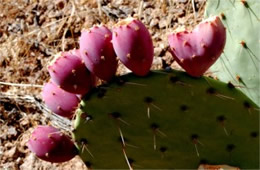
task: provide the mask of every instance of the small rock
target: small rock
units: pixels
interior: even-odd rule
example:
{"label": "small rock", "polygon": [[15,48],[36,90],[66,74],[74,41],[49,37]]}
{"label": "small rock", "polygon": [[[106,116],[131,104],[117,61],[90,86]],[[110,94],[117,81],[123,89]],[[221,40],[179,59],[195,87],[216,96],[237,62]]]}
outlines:
{"label": "small rock", "polygon": [[17,134],[16,128],[12,126],[8,128],[7,134],[10,135],[16,136]]}

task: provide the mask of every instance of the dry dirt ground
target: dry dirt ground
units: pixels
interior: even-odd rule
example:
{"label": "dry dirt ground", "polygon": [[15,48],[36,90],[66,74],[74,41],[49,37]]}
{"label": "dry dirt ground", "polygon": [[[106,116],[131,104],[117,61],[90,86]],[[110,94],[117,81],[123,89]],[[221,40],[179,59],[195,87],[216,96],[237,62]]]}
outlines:
{"label": "dry dirt ground", "polygon": [[[53,164],[39,160],[28,150],[26,143],[34,127],[40,124],[51,124],[65,130],[70,130],[70,121],[53,116],[46,108],[42,102],[40,94],[42,85],[49,79],[49,77],[46,67],[56,53],[62,51],[78,48],[78,39],[83,28],[90,28],[95,24],[106,23],[110,28],[120,19],[130,16],[139,17],[148,28],[153,38],[155,54],[153,69],[158,69],[168,67],[166,66],[178,67],[173,60],[168,50],[167,39],[167,35],[174,30],[178,28],[183,28],[192,29],[202,18],[205,5],[205,0],[148,0],[144,1],[140,0],[0,0],[0,169],[22,169],[26,170],[35,169],[75,169],[80,170],[86,168],[78,157],[68,162],[60,164]],[[125,74],[125,70],[121,65],[118,74]]]}

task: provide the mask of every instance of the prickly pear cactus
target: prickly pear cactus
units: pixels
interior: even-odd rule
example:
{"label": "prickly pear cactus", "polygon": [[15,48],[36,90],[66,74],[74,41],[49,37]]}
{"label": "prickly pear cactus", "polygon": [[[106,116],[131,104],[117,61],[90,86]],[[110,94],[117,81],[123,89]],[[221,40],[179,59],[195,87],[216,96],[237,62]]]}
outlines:
{"label": "prickly pear cactus", "polygon": [[143,78],[130,74],[121,77],[108,84],[100,86],[94,89],[82,100],[80,108],[77,112],[73,133],[81,157],[88,167],[95,169],[100,168],[138,168],[184,168],[195,169],[201,164],[205,163],[212,164],[226,164],[243,168],[259,168],[259,115],[257,106],[248,98],[230,83],[226,84],[207,77],[193,78],[182,72],[172,71],[153,71]]}
{"label": "prickly pear cactus", "polygon": [[260,50],[259,52],[260,44],[260,12],[259,14],[260,5],[259,0],[208,0],[205,13],[206,17],[213,15],[217,15],[221,16],[222,20],[226,27],[227,31],[227,40],[224,52],[219,60],[212,66],[211,71],[221,80],[226,82],[230,81],[234,84],[239,85],[241,90],[251,98],[256,103],[260,106],[260,93],[259,89],[260,85],[260,81],[259,77],[260,71],[259,67],[260,65]]}

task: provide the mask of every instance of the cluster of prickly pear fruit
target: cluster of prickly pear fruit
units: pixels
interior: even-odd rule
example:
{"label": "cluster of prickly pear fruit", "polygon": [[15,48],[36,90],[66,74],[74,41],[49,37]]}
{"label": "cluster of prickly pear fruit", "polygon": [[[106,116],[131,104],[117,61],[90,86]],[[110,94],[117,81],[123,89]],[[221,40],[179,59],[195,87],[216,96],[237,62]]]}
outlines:
{"label": "cluster of prickly pear fruit", "polygon": [[[151,38],[149,33],[145,26],[141,22],[136,19],[131,18],[119,22],[119,24],[126,23],[123,29],[121,25],[120,28],[115,27],[113,37],[111,32],[107,27],[102,25],[93,27],[89,30],[83,30],[80,39],[80,49],[67,52],[63,52],[58,55],[48,67],[51,79],[44,87],[42,94],[43,99],[50,110],[59,115],[71,118],[79,101],[75,98],[82,96],[88,92],[95,84],[97,82],[96,77],[108,82],[114,77],[117,69],[118,63],[117,54],[120,60],[130,69],[136,74],[142,76],[148,74],[153,60],[153,47]],[[124,54],[120,49],[126,50]],[[71,100],[71,104],[66,104],[66,103]],[[63,98],[67,96],[68,100]]]}
{"label": "cluster of prickly pear fruit", "polygon": [[[153,61],[153,44],[149,32],[143,24],[138,19],[128,18],[115,25],[112,32],[105,26],[95,26],[89,30],[83,30],[80,39],[80,49],[62,53],[48,68],[52,80],[43,87],[42,96],[48,108],[55,113],[71,119],[78,107],[73,133],[74,145],[70,138],[51,126],[39,127],[34,131],[28,145],[31,150],[41,159],[52,162],[61,162],[69,160],[78,154],[89,168],[197,168],[201,163],[220,164],[229,164],[245,168],[258,167],[259,163],[255,150],[259,149],[258,142],[257,106],[238,90],[232,83],[226,84],[203,77],[194,79],[187,75],[179,72],[171,71],[149,72]],[[213,17],[202,22],[191,32],[184,31],[172,34],[168,39],[172,55],[188,74],[195,77],[201,77],[219,57],[223,51],[226,39],[226,31],[219,17]],[[118,65],[118,59],[134,73],[113,79]],[[97,78],[110,83],[95,87]],[[65,149],[64,145],[68,145],[68,149]],[[242,155],[247,152],[247,157]],[[77,147],[78,153],[74,152]],[[107,160],[111,158],[116,161]],[[78,106],[81,99],[80,108]]]}

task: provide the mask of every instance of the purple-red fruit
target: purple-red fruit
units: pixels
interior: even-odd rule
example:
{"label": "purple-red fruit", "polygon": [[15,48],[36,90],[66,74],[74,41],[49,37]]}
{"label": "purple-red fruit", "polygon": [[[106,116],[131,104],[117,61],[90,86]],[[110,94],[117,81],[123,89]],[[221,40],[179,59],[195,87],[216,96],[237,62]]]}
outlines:
{"label": "purple-red fruit", "polygon": [[81,58],[77,54],[75,50],[75,53],[69,52],[63,52],[58,58],[54,59],[54,61],[48,68],[51,78],[51,80],[63,89],[69,92],[77,94],[84,94],[88,92],[92,86],[92,76],[90,72],[89,72]]}
{"label": "purple-red fruit", "polygon": [[103,26],[94,26],[88,31],[82,31],[80,39],[80,52],[83,59],[87,68],[94,74],[101,79],[107,81],[111,80],[111,78],[115,75],[118,64],[115,53],[113,47],[111,43],[112,38],[112,34],[111,32],[107,27]]}
{"label": "purple-red fruit", "polygon": [[30,139],[29,140],[27,145],[30,150],[34,153],[35,153],[37,157],[46,161],[56,163],[68,161],[71,159],[77,154],[77,150],[75,146],[69,137],[64,134],[57,129],[51,126],[38,126],[33,132]]}
{"label": "purple-red fruit", "polygon": [[113,30],[113,38],[112,40],[113,46],[117,55],[122,63],[135,74],[140,76],[144,76],[148,74],[150,70],[153,60],[154,53],[152,40],[149,32],[142,22],[136,19],[132,18],[128,18],[126,19],[118,22]]}
{"label": "purple-red fruit", "polygon": [[191,33],[186,31],[174,33],[169,35],[168,39],[170,46],[172,55],[181,67],[186,70],[187,73],[195,77],[199,77],[203,75],[211,65],[215,63],[215,62],[219,57],[223,51],[225,45],[226,39],[226,30],[219,17],[215,16],[208,19],[202,22],[198,25],[195,28]]}
{"label": "purple-red fruit", "polygon": [[59,115],[64,117],[71,118],[74,114],[74,113],[77,108],[80,101],[76,94],[70,93],[66,91],[65,91],[59,87],[54,83],[51,81],[44,85],[42,92],[42,97],[47,107],[53,112]]}
{"label": "purple-red fruit", "polygon": [[[96,87],[98,82],[98,78],[92,73],[91,74],[91,87]],[[80,59],[84,62],[83,58],[80,53],[80,50],[78,49],[72,49],[74,50],[70,50],[69,52],[74,55],[79,56],[77,57],[82,58]],[[83,95],[85,94],[80,94]]]}

